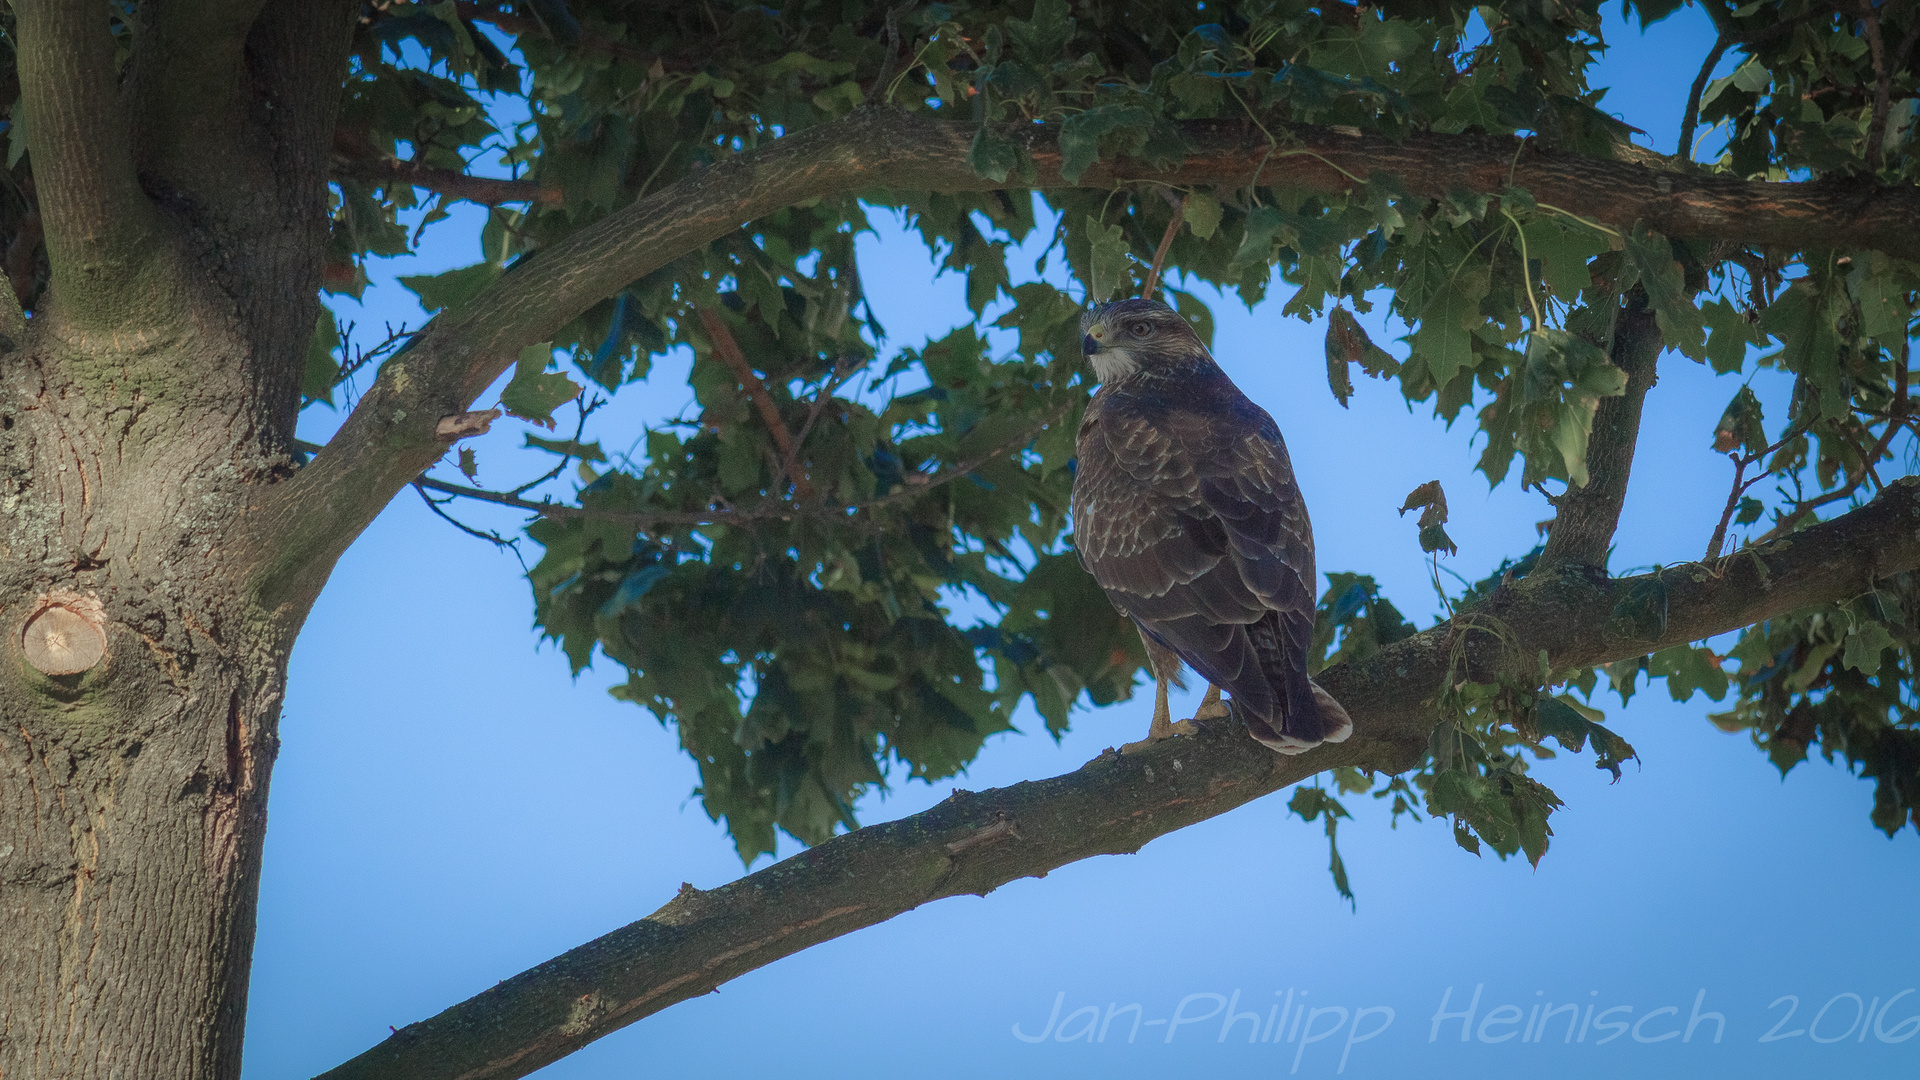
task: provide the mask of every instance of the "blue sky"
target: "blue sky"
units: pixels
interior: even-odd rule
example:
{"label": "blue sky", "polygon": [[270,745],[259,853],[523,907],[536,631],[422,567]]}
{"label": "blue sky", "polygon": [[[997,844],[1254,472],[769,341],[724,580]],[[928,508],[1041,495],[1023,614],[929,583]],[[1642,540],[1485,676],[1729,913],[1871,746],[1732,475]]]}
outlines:
{"label": "blue sky", "polygon": [[[1871,785],[1817,759],[1781,779],[1751,745],[1706,723],[1710,702],[1673,703],[1658,687],[1609,717],[1642,754],[1617,785],[1583,759],[1544,763],[1538,773],[1567,800],[1540,868],[1462,853],[1443,824],[1400,824],[1359,796],[1340,839],[1359,902],[1353,910],[1330,887],[1321,829],[1286,815],[1283,793],[1156,841],[1134,856],[1095,859],[976,898],[947,900],[780,962],[621,1031],[539,1074],[583,1078],[751,1072],[806,1079],[881,1068],[928,1076],[1383,1076],[1478,1077],[1496,1068],[1585,1076],[1913,1076],[1920,1068],[1919,1022],[1920,946],[1909,899],[1920,889],[1920,836],[1883,837],[1866,822]],[[743,873],[723,833],[689,798],[696,771],[652,716],[605,694],[623,676],[603,661],[577,679],[531,628],[531,602],[515,558],[453,531],[404,494],[345,555],[296,648],[272,798],[246,1053],[248,1078],[310,1076],[491,984],[657,909],[685,881],[711,888]],[[1435,606],[1412,523],[1394,512],[1409,489],[1437,477],[1450,494],[1456,571],[1471,579],[1532,545],[1545,502],[1508,484],[1489,493],[1463,425],[1451,432],[1382,383],[1364,382],[1345,411],[1325,388],[1320,327],[1218,301],[1216,353],[1230,374],[1281,423],[1314,516],[1322,569],[1371,571],[1423,625]],[[1614,569],[1698,558],[1724,498],[1730,466],[1708,449],[1712,425],[1739,382],[1669,354],[1650,398]],[[1605,104],[1670,151],[1687,85],[1712,39],[1703,16],[1689,8],[1646,38],[1614,21],[1598,83],[1616,87]],[[943,331],[963,312],[958,280],[936,279],[920,243],[881,217],[860,251],[876,308],[898,344]],[[1064,772],[1145,730],[1150,694],[1078,716],[1064,740],[1017,734],[995,739],[960,783],[973,790]],[[442,224],[423,255],[378,269],[361,322],[410,317],[392,276],[473,262],[473,229]],[[603,415],[612,445],[690,398],[671,357]],[[479,444],[483,482],[501,484],[533,468],[511,450],[522,434],[506,427]],[[905,785],[860,807],[869,823],[918,811],[946,796],[946,785]],[[518,518],[473,511],[470,520],[511,533]],[[324,439],[334,419],[318,411],[302,431]]]}

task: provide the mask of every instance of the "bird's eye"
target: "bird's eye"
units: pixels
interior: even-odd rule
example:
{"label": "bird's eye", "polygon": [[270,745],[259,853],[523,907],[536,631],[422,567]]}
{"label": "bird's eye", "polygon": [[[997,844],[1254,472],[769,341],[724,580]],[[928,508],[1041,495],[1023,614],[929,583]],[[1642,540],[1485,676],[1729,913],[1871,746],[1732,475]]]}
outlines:
{"label": "bird's eye", "polygon": [[1144,338],[1150,335],[1151,331],[1150,325],[1145,322],[1134,322],[1128,327],[1128,331],[1134,338]]}

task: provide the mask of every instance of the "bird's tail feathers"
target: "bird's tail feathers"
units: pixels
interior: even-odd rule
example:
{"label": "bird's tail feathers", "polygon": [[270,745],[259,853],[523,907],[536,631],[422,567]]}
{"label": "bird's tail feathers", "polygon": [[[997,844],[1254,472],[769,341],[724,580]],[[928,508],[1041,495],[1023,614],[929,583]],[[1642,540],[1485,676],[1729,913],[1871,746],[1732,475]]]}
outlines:
{"label": "bird's tail feathers", "polygon": [[1329,693],[1316,682],[1309,680],[1313,702],[1312,716],[1281,716],[1278,732],[1266,720],[1236,706],[1235,712],[1239,713],[1253,738],[1276,752],[1290,756],[1303,753],[1325,742],[1344,742],[1352,735],[1353,725],[1349,714]]}

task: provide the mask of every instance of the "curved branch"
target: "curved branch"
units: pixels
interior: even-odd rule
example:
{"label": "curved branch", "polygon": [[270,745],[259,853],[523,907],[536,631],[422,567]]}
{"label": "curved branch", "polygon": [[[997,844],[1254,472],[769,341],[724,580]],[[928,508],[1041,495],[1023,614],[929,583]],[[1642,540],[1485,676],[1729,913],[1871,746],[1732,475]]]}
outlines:
{"label": "curved branch", "polygon": [[1698,123],[1699,109],[1704,90],[1714,69],[1729,46],[1733,43],[1733,38],[1724,30],[1719,36],[1702,65],[1690,90],[1682,121],[1678,143],[1675,154],[1682,159],[1691,160],[1693,156],[1693,135]]}
{"label": "curved branch", "polygon": [[[253,522],[273,534],[273,565],[255,585],[271,605],[314,594],[332,562],[389,499],[442,454],[447,446],[433,434],[438,418],[464,411],[526,346],[546,339],[592,304],[746,222],[798,202],[884,187],[912,191],[991,190],[1008,186],[975,173],[968,160],[975,125],[867,108],[847,118],[780,138],[692,174],[525,259],[459,312],[436,319],[408,353],[391,361],[336,436],[308,467],[278,489]],[[1105,187],[1142,181],[1174,186],[1259,183],[1332,193],[1350,191],[1374,173],[1391,174],[1410,192],[1437,197],[1460,187],[1496,194],[1511,184],[1529,189],[1537,200],[1624,230],[1638,220],[1668,235],[1734,240],[1743,244],[1875,249],[1920,259],[1920,187],[1751,182],[1548,151],[1509,137],[1421,134],[1396,141],[1343,128],[1268,126],[1287,141],[1279,151],[1256,124],[1237,120],[1183,124],[1189,154],[1164,168],[1131,159],[1098,162],[1071,185],[1063,179],[1055,125],[1005,125],[1001,134],[1018,143],[1035,168],[1034,188]]]}
{"label": "curved branch", "polygon": [[[1448,675],[1453,629],[1445,624],[1386,648],[1365,662],[1331,668],[1319,678],[1356,720],[1353,739],[1297,757],[1276,756],[1232,728],[1166,741],[1136,754],[1105,753],[1072,774],[979,793],[960,792],[929,811],[841,836],[709,892],[683,885],[679,895],[655,913],[530,970],[395,1035],[325,1075],[326,1080],[467,1078],[497,1080],[525,1075],[608,1033],[775,960],[947,896],[976,894],[1095,855],[1132,852],[1154,839],[1340,765],[1394,772],[1417,766],[1438,717],[1427,702]],[[1880,576],[1920,566],[1920,480],[1903,480],[1863,509],[1808,529],[1803,540],[1760,548],[1714,568],[1693,563],[1646,577],[1597,582],[1582,575],[1530,575],[1492,605],[1524,656],[1545,648],[1555,669],[1607,662],[1730,630],[1807,605],[1856,595]],[[1669,595],[1667,624],[1657,640],[1639,640],[1607,628],[1614,605],[1657,576]],[[1499,647],[1490,647],[1468,658],[1484,672]]]}

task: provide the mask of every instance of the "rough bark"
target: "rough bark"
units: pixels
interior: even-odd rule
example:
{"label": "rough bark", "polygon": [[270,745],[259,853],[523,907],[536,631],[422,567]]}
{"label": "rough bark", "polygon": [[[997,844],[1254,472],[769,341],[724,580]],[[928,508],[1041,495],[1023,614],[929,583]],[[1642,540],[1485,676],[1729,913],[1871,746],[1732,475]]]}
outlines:
{"label": "rough bark", "polygon": [[1616,316],[1610,359],[1627,374],[1627,386],[1621,395],[1601,400],[1596,408],[1587,454],[1588,484],[1565,492],[1556,503],[1557,512],[1541,559],[1542,564],[1572,563],[1604,569],[1627,493],[1646,395],[1657,381],[1657,360],[1664,344],[1644,289],[1635,288],[1625,297]]}
{"label": "rough bark", "polygon": [[[1417,765],[1439,716],[1431,701],[1448,678],[1488,678],[1505,663],[1527,666],[1544,649],[1557,669],[1612,661],[1736,628],[1804,606],[1857,595],[1884,575],[1920,567],[1920,478],[1894,482],[1868,507],[1713,566],[1689,564],[1642,577],[1605,580],[1577,571],[1537,574],[1499,592],[1478,619],[1497,618],[1514,640],[1511,646],[1444,624],[1318,677],[1355,718],[1354,738],[1295,758],[1275,755],[1232,726],[1162,743],[1137,754],[1105,753],[1072,774],[979,793],[960,792],[929,811],[839,837],[709,892],[687,886],[659,911],[504,982],[424,1022],[409,1025],[322,1080],[495,1080],[523,1076],[614,1030],[787,955],[945,897],[978,893],[1094,855],[1130,853],[1154,839],[1340,765],[1392,772]],[[1654,638],[1643,638],[1613,616],[1616,606],[1652,587],[1667,591],[1667,619]]]}
{"label": "rough bark", "polygon": [[[90,2],[17,3],[26,124],[53,279],[30,321],[0,310],[0,635],[0,974],[0,1077],[238,1077],[268,780],[288,654],[305,608],[263,609],[245,585],[260,556],[235,527],[262,490],[288,474],[303,348],[313,329],[320,259],[326,234],[325,166],[354,4],[273,5],[256,21],[243,5],[166,5],[160,15],[218,22],[188,65],[115,80],[105,7]],[[193,142],[231,135],[238,123],[248,165],[191,183],[164,164],[188,159]],[[207,117],[157,124],[130,141],[128,118],[148,95],[213,94]]]}
{"label": "rough bark", "polygon": [[[804,200],[881,188],[953,192],[1001,187],[967,165],[972,126],[873,110],[774,142],[680,181],[527,260],[389,364],[336,439],[297,474],[288,454],[326,233],[325,181],[354,2],[145,4],[131,63],[116,71],[106,8],[91,0],[15,0],[22,108],[52,279],[30,322],[0,295],[0,634],[0,939],[0,1077],[234,1077],[237,1073],[268,776],[289,647],[336,558],[388,501],[448,447],[439,420],[462,412],[516,356],[597,301],[746,221]],[[1424,702],[1451,652],[1450,639],[1428,633],[1328,682],[1371,735],[1292,763],[1231,737],[1200,737],[1004,793],[962,797],[924,817],[843,838],[715,894],[690,894],[633,928],[513,983],[514,990],[396,1042],[419,1076],[462,1060],[480,1075],[519,1075],[590,1038],[783,954],[942,895],[984,889],[1104,850],[1122,850],[1335,764],[1398,768],[1416,759],[1432,715]],[[1191,153],[1176,165],[1100,162],[1077,185],[1261,183],[1335,192],[1386,174],[1414,194],[1526,186],[1540,204],[1620,229],[1640,220],[1671,236],[1920,254],[1920,194],[1910,188],[1752,183],[1550,153],[1503,138],[1421,135],[1396,142],[1335,129],[1285,128],[1276,144],[1251,123],[1187,124]],[[1673,616],[1660,641],[1685,640],[1858,588],[1871,575],[1917,564],[1910,486],[1810,545],[1798,539],[1666,582]],[[1654,646],[1611,636],[1606,617],[1623,583],[1541,573],[1491,608],[1561,664],[1592,662]],[[1009,126],[1042,188],[1065,187],[1054,127]],[[1479,638],[1463,643],[1471,663],[1493,663]]]}
{"label": "rough bark", "polygon": [[975,126],[875,109],[782,138],[676,182],[523,261],[461,311],[437,319],[406,354],[389,363],[336,436],[257,519],[259,527],[290,539],[276,563],[261,570],[262,593],[290,600],[313,593],[338,555],[392,497],[448,448],[435,429],[441,418],[463,412],[526,346],[546,339],[594,303],[747,221],[804,200],[875,189],[951,191],[1157,183],[1173,186],[1257,183],[1344,192],[1375,175],[1390,176],[1410,193],[1434,196],[1462,187],[1495,194],[1511,185],[1526,188],[1538,202],[1624,231],[1638,220],[1665,234],[1758,244],[1883,250],[1904,257],[1920,256],[1920,190],[1856,184],[1751,182],[1548,151],[1505,137],[1417,134],[1400,141],[1331,128],[1279,127],[1277,146],[1251,122],[1188,122],[1182,129],[1192,152],[1167,168],[1127,159],[1098,162],[1071,186],[1063,179],[1054,125],[1009,125],[1003,133],[1020,143],[1035,169],[1034,179],[997,182],[975,173],[967,161]]}

